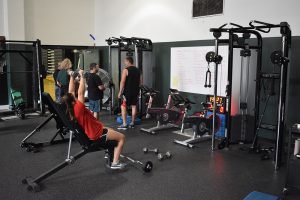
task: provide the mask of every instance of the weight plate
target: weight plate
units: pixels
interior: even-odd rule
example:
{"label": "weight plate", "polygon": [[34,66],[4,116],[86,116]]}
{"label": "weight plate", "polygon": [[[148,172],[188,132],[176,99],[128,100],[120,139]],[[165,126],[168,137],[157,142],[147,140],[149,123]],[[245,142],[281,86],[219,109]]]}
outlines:
{"label": "weight plate", "polygon": [[166,152],[166,156],[169,158],[171,158],[172,155],[171,152],[167,151],[169,152]]}
{"label": "weight plate", "polygon": [[160,153],[157,155],[158,159],[158,160],[162,160],[163,157],[161,153]]}
{"label": "weight plate", "polygon": [[207,127],[206,122],[203,121],[198,124],[197,125],[197,134],[201,136],[205,134],[206,134],[207,130]]}
{"label": "weight plate", "polygon": [[282,52],[280,51],[276,51],[272,52],[272,53],[270,57],[272,63],[275,64],[281,64],[282,56]]}
{"label": "weight plate", "polygon": [[211,51],[207,53],[206,56],[206,61],[209,62],[213,62],[214,61],[215,53]]}
{"label": "weight plate", "polygon": [[164,122],[167,122],[169,118],[169,114],[167,113],[163,113],[162,118]]}
{"label": "weight plate", "polygon": [[147,173],[152,171],[153,167],[153,163],[151,161],[147,161],[145,164],[144,169],[143,168],[144,172],[146,172]]}

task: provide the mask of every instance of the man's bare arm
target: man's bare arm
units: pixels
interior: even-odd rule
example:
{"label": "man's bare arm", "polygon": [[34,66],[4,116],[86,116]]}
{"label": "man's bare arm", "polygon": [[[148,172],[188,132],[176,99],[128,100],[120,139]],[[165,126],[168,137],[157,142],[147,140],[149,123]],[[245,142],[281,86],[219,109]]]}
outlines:
{"label": "man's bare arm", "polygon": [[128,73],[128,70],[126,69],[124,69],[122,73],[120,85],[119,93],[118,97],[120,98],[121,95],[124,89],[125,85],[126,78]]}
{"label": "man's bare arm", "polygon": [[99,87],[98,85],[99,90],[102,90],[100,91],[105,90],[105,86],[104,85],[100,85]]}

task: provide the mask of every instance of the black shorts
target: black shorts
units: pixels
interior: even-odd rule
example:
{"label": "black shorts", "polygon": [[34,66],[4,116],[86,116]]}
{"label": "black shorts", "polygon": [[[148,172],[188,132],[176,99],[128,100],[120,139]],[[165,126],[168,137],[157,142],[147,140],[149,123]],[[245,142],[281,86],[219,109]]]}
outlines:
{"label": "black shorts", "polygon": [[133,106],[137,105],[138,101],[138,95],[123,95],[122,101],[122,105],[125,106]]}
{"label": "black shorts", "polygon": [[102,134],[100,138],[94,141],[94,143],[98,143],[96,144],[104,148],[106,146],[107,138],[108,129],[104,128],[103,127],[103,131]]}

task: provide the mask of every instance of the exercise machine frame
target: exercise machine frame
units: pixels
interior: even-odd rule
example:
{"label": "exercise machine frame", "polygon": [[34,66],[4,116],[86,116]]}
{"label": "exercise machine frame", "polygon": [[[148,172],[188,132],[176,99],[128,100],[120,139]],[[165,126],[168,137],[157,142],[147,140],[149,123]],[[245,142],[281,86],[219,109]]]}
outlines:
{"label": "exercise machine frame", "polygon": [[[115,84],[119,84],[121,80],[122,67],[121,52],[132,52],[132,50],[134,50],[135,64],[136,67],[140,69],[141,72],[143,72],[143,53],[144,51],[148,51],[152,52],[152,41],[149,39],[145,38],[133,37],[129,38],[121,36],[119,38],[115,37],[111,37],[105,40],[109,46],[109,69],[111,70],[113,69],[112,62],[112,53],[111,53],[113,48],[117,48],[118,50],[118,72],[119,70],[118,76],[118,80],[113,80]],[[139,109],[140,117],[141,119],[143,114],[142,107],[142,97],[140,94],[139,99]],[[113,98],[112,103],[112,108],[115,106],[115,101]],[[112,114],[114,109],[112,109]]]}
{"label": "exercise machine frame", "polygon": [[[280,30],[282,41],[282,46],[281,50],[282,54],[282,61],[280,64],[280,88],[278,109],[277,120],[276,137],[275,160],[275,167],[276,171],[280,167],[285,121],[286,98],[287,82],[287,78],[289,49],[291,44],[291,30],[289,25],[286,21],[279,24],[271,24],[254,20],[249,23],[249,27],[243,27],[233,23],[229,23],[235,27],[233,28],[224,28],[229,24],[225,24],[218,28],[211,28],[210,30],[213,34],[215,38],[215,55],[218,56],[218,49],[220,44],[227,44],[229,49],[228,60],[228,76],[227,78],[228,82],[226,94],[227,108],[228,117],[227,124],[226,147],[229,147],[230,143],[231,127],[231,115],[232,81],[233,57],[233,48],[245,48],[245,46],[234,44],[234,34],[241,33],[249,33],[257,37],[257,45],[249,45],[248,48],[257,50],[257,69],[256,78],[255,101],[255,117],[254,121],[255,127],[255,132],[258,127],[259,115],[260,90],[261,86],[262,51],[262,38],[259,32],[268,33],[274,28],[280,28]],[[215,149],[214,133],[215,123],[213,123],[212,151]],[[222,33],[228,33],[229,37],[228,39],[220,39]],[[216,112],[216,103],[214,103],[213,120],[215,120]],[[217,82],[215,82],[214,95],[215,100],[217,93]],[[215,74],[216,75],[218,71],[218,63],[216,63]]]}
{"label": "exercise machine frame", "polygon": [[[12,72],[14,71],[8,72],[3,72],[6,73],[32,73],[37,74],[37,77],[33,75],[33,106],[34,110],[39,110],[43,115],[45,112],[45,107],[42,101],[42,94],[44,90],[43,86],[42,67],[42,59],[41,42],[38,38],[36,41],[32,41],[10,40],[0,40],[0,47],[2,47],[0,50],[0,57],[1,57],[8,53],[17,53],[22,57],[23,57],[25,61],[31,65],[32,65],[32,71],[22,71]],[[6,49],[6,45],[8,45],[9,44],[31,44],[34,49],[35,50],[22,50]],[[25,57],[23,53],[29,53],[33,54],[33,63]],[[36,87],[36,82],[38,85],[38,87]],[[36,66],[33,65],[36,64]]]}

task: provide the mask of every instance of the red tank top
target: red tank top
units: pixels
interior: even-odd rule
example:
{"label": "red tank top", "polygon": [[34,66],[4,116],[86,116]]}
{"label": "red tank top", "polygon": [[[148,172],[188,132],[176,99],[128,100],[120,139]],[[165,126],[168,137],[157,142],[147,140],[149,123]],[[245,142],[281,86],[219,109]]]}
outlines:
{"label": "red tank top", "polygon": [[96,140],[100,138],[102,134],[103,130],[103,124],[96,119],[91,112],[87,109],[83,103],[77,100],[74,106],[74,114],[78,124],[82,127],[90,140]]}

